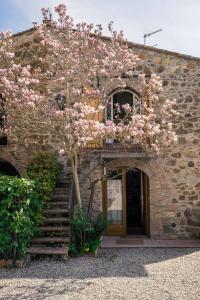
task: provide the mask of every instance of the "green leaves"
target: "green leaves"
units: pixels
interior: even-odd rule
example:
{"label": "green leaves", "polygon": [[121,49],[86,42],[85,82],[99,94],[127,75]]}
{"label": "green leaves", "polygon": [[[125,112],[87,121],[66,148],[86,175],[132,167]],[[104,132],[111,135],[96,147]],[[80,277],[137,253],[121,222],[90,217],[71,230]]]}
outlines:
{"label": "green leaves", "polygon": [[36,154],[31,163],[28,167],[27,170],[27,177],[31,179],[35,180],[39,187],[40,192],[39,193],[41,198],[44,202],[48,201],[50,193],[51,193],[53,188],[54,188],[57,178],[59,170],[58,162],[57,161],[54,155],[47,153],[43,152],[45,153],[40,153]]}
{"label": "green leaves", "polygon": [[54,187],[58,173],[58,164],[55,158],[51,155],[46,153],[37,154],[28,168],[27,173],[27,178],[11,177],[2,175],[0,178],[0,257],[16,259],[24,256],[32,238],[37,232],[42,219],[42,211],[45,203],[48,199]]}
{"label": "green leaves", "polygon": [[35,232],[35,228],[39,225],[39,219],[38,217],[41,212],[42,204],[39,200],[38,190],[35,185],[35,182],[27,179],[15,177],[4,176],[0,176],[0,257],[17,259],[24,255],[32,237],[33,237]]}
{"label": "green leaves", "polygon": [[104,218],[102,214],[99,214],[96,218],[90,219],[87,216],[87,215],[83,209],[77,209],[74,216],[70,221],[72,233],[72,242],[69,249],[71,254],[76,256],[76,255],[90,252],[94,254],[101,241],[101,237],[106,228],[106,223]]}

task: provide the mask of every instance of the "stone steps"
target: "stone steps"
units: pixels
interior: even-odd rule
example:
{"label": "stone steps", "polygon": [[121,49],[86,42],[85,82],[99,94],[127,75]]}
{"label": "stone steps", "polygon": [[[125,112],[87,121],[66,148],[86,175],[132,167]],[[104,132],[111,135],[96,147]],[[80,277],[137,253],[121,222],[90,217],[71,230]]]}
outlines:
{"label": "stone steps", "polygon": [[54,208],[59,209],[68,209],[69,205],[67,201],[57,201],[53,202],[49,202],[47,205],[47,209],[56,209]]}
{"label": "stone steps", "polygon": [[59,231],[63,232],[67,232],[69,230],[69,226],[43,226],[39,228],[41,232],[48,232],[46,231],[51,232],[59,232]]}
{"label": "stone steps", "polygon": [[50,202],[52,206],[55,207],[56,206],[58,202],[63,202],[63,205],[69,204],[69,199],[67,198],[61,197],[63,198],[55,197],[49,200],[51,201],[48,203],[47,202],[47,207],[48,209],[50,205],[49,204]]}
{"label": "stone steps", "polygon": [[29,254],[35,256],[39,255],[48,256],[64,256],[64,257],[68,255],[68,246],[70,242],[70,237],[69,214],[69,203],[71,187],[70,180],[69,176],[61,174],[57,181],[56,186],[51,196],[50,201],[46,205],[46,207],[43,212],[43,222],[40,228],[40,236],[36,237],[31,241],[31,245],[28,251]]}
{"label": "stone steps", "polygon": [[63,223],[61,224],[65,223],[69,224],[69,219],[68,217],[62,218],[64,217],[50,217],[48,218],[44,218],[43,221],[44,226],[46,224],[51,224],[49,223],[54,224],[58,224]]}
{"label": "stone steps", "polygon": [[54,202],[48,202],[48,207],[52,207],[52,208],[56,206],[66,206],[67,205],[68,207],[68,203],[63,201],[56,201]]}
{"label": "stone steps", "polygon": [[200,228],[200,216],[199,218],[194,216],[190,216],[192,217],[188,217],[188,224],[194,226],[199,226]]}
{"label": "stone steps", "polygon": [[66,194],[66,198],[68,196],[70,191],[68,189],[64,188],[55,188],[53,193],[52,196],[53,198],[59,195],[63,196],[63,198]]}
{"label": "stone steps", "polygon": [[60,181],[56,183],[56,188],[69,188],[70,184],[70,183],[67,182],[63,180],[64,181]]}
{"label": "stone steps", "polygon": [[44,216],[49,215],[55,215],[64,216],[62,215],[66,216],[69,216],[69,210],[65,208],[64,209],[58,208],[48,208],[50,209],[45,209],[44,212]]}
{"label": "stone steps", "polygon": [[200,238],[200,227],[190,225],[186,225],[185,227],[185,231],[189,233],[190,233],[191,236],[196,238]]}
{"label": "stone steps", "polygon": [[68,244],[69,242],[69,238],[67,237],[39,237],[41,238],[36,238],[32,240],[32,244],[61,244],[59,243],[64,244]]}
{"label": "stone steps", "polygon": [[191,209],[190,210],[190,215],[195,217],[199,217],[200,220],[200,208],[196,207]]}
{"label": "stone steps", "polygon": [[69,201],[69,196],[68,196],[64,194],[55,194],[51,197],[51,201],[55,202],[60,201],[64,201],[65,202]]}
{"label": "stone steps", "polygon": [[40,227],[40,237],[69,237],[70,233],[70,229],[69,225],[63,226],[51,225],[53,226],[46,226]]}
{"label": "stone steps", "polygon": [[70,189],[62,188],[57,188],[53,194],[52,193],[51,199],[54,199],[58,197],[64,198],[69,197],[68,192],[69,192],[68,190]]}
{"label": "stone steps", "polygon": [[64,246],[62,247],[31,247],[28,249],[28,253],[32,255],[48,255],[46,256],[52,255],[50,256],[55,255],[69,256],[68,255],[68,246]]}
{"label": "stone steps", "polygon": [[67,226],[57,226],[53,225],[55,226],[44,226],[40,227],[40,236],[43,237],[69,237],[70,233],[70,229],[69,225]]}

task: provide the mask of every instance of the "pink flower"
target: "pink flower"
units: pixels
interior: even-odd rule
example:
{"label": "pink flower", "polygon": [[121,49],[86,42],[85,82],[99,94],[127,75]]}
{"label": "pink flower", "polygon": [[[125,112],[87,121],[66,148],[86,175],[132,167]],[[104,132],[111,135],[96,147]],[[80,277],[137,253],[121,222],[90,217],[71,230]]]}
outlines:
{"label": "pink flower", "polygon": [[65,154],[65,153],[64,149],[60,149],[59,151],[59,155],[61,155],[61,156]]}

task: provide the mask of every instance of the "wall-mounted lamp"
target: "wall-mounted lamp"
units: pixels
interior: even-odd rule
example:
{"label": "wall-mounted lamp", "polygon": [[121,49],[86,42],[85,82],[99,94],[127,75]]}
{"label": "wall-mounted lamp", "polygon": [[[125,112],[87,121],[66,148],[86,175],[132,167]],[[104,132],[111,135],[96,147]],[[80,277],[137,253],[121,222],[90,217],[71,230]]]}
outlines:
{"label": "wall-mounted lamp", "polygon": [[55,99],[60,110],[64,110],[65,106],[65,101],[66,97],[59,93],[59,94],[56,95]]}

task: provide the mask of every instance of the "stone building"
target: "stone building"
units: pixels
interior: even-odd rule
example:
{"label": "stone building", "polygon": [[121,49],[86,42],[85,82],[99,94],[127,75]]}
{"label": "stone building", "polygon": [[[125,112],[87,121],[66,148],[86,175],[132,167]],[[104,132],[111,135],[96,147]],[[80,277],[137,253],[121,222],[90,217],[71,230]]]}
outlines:
{"label": "stone building", "polygon": [[[130,43],[130,47],[138,54],[141,60],[138,66],[138,72],[142,70],[147,74],[156,73],[163,79],[164,91],[168,98],[176,98],[179,115],[173,118],[173,125],[178,137],[178,144],[171,149],[166,151],[162,156],[151,156],[134,147],[126,151],[110,141],[105,142],[102,148],[97,149],[93,159],[93,150],[85,150],[85,170],[91,168],[94,177],[113,169],[125,167],[131,169],[117,177],[110,178],[104,183],[100,182],[96,185],[93,206],[93,212],[103,210],[112,224],[108,226],[108,234],[114,235],[141,234],[157,238],[188,238],[200,236],[200,114],[200,58],[190,56],[146,46]],[[0,170],[7,170],[15,175],[17,172],[22,175],[34,152],[47,150],[54,151],[54,144],[43,145],[41,136],[31,137],[28,145],[20,141],[13,143],[2,141],[0,147]],[[38,42],[33,29],[15,35],[16,47],[16,56],[20,59],[29,61],[37,54]],[[118,91],[115,86],[110,87],[107,97],[112,97],[112,101],[124,101],[124,99],[131,103],[137,102],[139,98],[137,78],[127,79],[127,88],[123,93]],[[89,192],[89,181],[81,179],[83,190],[84,204],[87,205]],[[97,159],[102,163],[95,168]]]}

